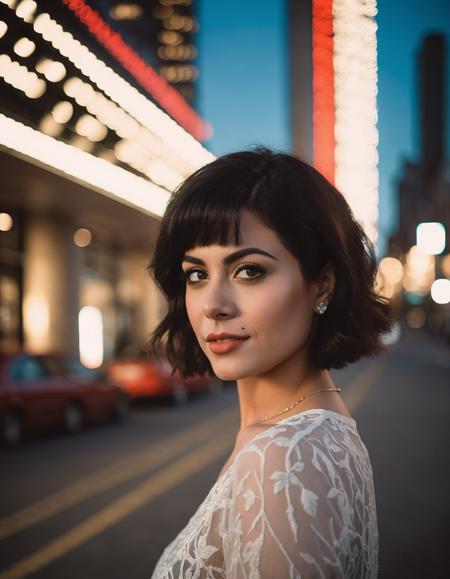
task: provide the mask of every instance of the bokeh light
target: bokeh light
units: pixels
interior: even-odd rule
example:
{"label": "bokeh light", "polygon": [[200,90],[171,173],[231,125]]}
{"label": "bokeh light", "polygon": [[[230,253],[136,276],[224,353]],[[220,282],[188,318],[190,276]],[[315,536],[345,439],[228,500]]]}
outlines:
{"label": "bokeh light", "polygon": [[432,255],[437,255],[443,252],[445,248],[446,239],[444,224],[437,222],[426,222],[418,224],[416,231],[416,242],[418,247],[425,253]]}
{"label": "bokeh light", "polygon": [[4,213],[0,213],[0,231],[6,232],[10,230],[12,230],[11,229],[13,225],[13,220],[10,214],[3,212]]}
{"label": "bokeh light", "polygon": [[423,327],[426,321],[426,315],[423,309],[419,307],[414,307],[409,309],[406,315],[406,319],[407,323],[410,327],[415,329]]}
{"label": "bokeh light", "polygon": [[396,258],[392,257],[385,257],[380,261],[379,268],[381,272],[387,279],[390,283],[394,284],[398,284],[402,280],[403,274],[403,266],[401,262]]}
{"label": "bokeh light", "polygon": [[86,228],[80,228],[75,231],[73,238],[75,245],[82,248],[85,247],[89,246],[92,241],[92,234],[90,230]]}
{"label": "bokeh light", "polygon": [[448,304],[450,301],[450,280],[441,278],[434,281],[431,287],[431,296],[434,302],[438,304]]}

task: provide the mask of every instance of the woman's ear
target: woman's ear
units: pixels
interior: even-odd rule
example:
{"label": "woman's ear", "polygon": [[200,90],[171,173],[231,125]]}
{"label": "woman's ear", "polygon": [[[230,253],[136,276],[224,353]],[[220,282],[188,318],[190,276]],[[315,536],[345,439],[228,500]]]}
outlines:
{"label": "woman's ear", "polygon": [[327,304],[330,302],[334,289],[335,285],[335,277],[333,268],[331,263],[327,263],[324,267],[321,273],[317,282],[317,293],[316,295],[317,303],[324,302]]}

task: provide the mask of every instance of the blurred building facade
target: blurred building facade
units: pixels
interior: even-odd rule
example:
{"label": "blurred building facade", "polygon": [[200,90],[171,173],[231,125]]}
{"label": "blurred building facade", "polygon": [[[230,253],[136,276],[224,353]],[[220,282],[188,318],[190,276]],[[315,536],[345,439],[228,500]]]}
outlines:
{"label": "blurred building facade", "polygon": [[406,159],[398,185],[399,203],[399,228],[394,241],[404,253],[416,242],[416,225],[422,221],[441,221],[449,232],[450,224],[450,183],[448,179],[449,169],[449,158],[445,149],[447,105],[445,95],[445,65],[446,55],[445,36],[437,34],[426,36],[419,51],[417,61],[417,74],[419,145],[420,156],[417,161]]}
{"label": "blurred building facade", "polygon": [[[398,229],[389,242],[390,254],[402,260],[406,270],[402,289],[406,314],[410,311],[410,322],[417,327],[424,325],[450,339],[450,293],[446,286],[450,286],[450,259],[448,239],[450,228],[450,160],[446,146],[446,119],[448,112],[448,99],[445,76],[447,52],[445,35],[431,34],[424,38],[417,56],[417,72],[419,155],[417,160],[408,159],[404,162],[398,184],[399,219]],[[438,247],[422,253],[418,236],[418,228],[422,224],[432,224],[428,242]],[[432,285],[439,281],[443,290],[443,296],[433,299]]]}
{"label": "blurred building facade", "polygon": [[163,313],[165,304],[146,270],[150,260],[159,221],[172,190],[191,172],[214,158],[200,143],[207,138],[209,129],[192,106],[195,100],[196,60],[195,34],[197,26],[191,0],[120,3],[112,1],[64,0],[60,2],[23,0],[0,0],[0,163],[2,178],[0,189],[0,350],[63,351],[78,355],[91,367],[99,366],[130,343],[143,344]]}

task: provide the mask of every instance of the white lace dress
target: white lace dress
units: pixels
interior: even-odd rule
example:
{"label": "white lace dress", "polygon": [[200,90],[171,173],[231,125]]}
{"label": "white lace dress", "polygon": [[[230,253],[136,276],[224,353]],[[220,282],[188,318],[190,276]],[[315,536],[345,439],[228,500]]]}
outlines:
{"label": "white lace dress", "polygon": [[186,526],[164,550],[150,579],[204,579],[213,578],[244,579],[332,578],[351,579],[376,578],[378,563],[378,535],[372,471],[367,451],[358,433],[355,420],[327,410],[315,409],[292,415],[259,433],[237,452],[231,464],[217,480]]}

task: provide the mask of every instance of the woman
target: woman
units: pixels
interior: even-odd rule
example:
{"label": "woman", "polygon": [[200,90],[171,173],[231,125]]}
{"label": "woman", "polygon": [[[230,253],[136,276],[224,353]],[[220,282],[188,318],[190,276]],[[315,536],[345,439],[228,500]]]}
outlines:
{"label": "woman", "polygon": [[238,152],[218,158],[189,177],[174,194],[163,218],[150,270],[168,300],[168,311],[150,341],[156,350],[164,341],[170,362],[184,374],[206,373],[237,382],[241,422],[234,449],[211,490],[181,533],[165,549],[151,578],[206,578],[375,578],[377,573],[378,539],[372,472],[366,448],[328,370],[383,351],[379,339],[391,326],[389,304],[374,292],[376,263],[372,246],[340,193],[311,166],[289,155],[260,148],[255,151]]}

